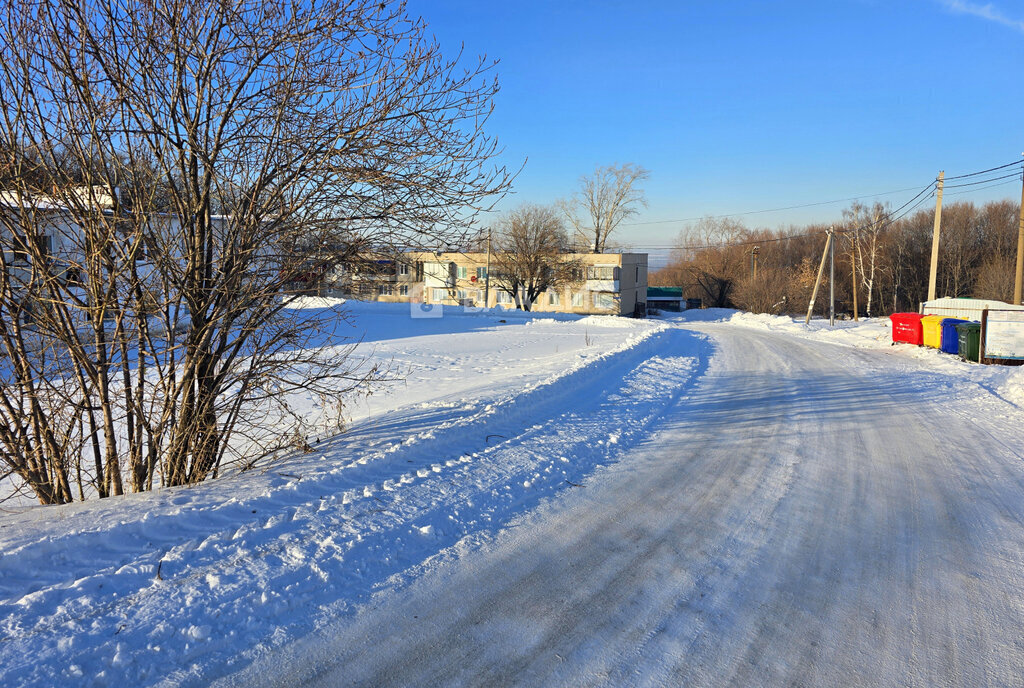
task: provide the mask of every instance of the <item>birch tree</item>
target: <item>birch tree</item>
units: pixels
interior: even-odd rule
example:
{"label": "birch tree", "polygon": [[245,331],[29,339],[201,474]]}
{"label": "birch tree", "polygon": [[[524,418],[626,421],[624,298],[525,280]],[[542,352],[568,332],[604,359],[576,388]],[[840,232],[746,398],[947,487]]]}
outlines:
{"label": "birch tree", "polygon": [[880,203],[867,206],[855,201],[849,209],[843,211],[843,217],[848,228],[852,230],[850,234],[852,243],[851,252],[856,255],[857,269],[860,283],[865,291],[865,312],[867,318],[872,316],[877,274],[881,269],[883,254],[881,236],[887,226],[886,221],[889,214],[888,207]]}

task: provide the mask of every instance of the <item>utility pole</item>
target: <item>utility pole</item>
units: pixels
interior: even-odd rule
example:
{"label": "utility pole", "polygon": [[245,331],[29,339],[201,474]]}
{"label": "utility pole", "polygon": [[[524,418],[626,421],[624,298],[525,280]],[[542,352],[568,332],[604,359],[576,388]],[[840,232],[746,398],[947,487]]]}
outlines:
{"label": "utility pole", "polygon": [[937,180],[937,198],[935,216],[933,230],[933,238],[931,258],[928,297],[929,301],[934,300],[936,296],[937,264],[938,260],[941,218],[942,201],[944,180],[944,171],[940,171]]}
{"label": "utility pole", "polygon": [[834,230],[830,230],[829,242],[830,250],[829,254],[830,258],[830,327],[834,327],[835,321],[835,243],[832,237]]}
{"label": "utility pole", "polygon": [[752,269],[752,280],[756,282],[757,276],[758,258],[759,250],[759,246],[754,246],[751,253]]}
{"label": "utility pole", "polygon": [[805,320],[805,324],[809,324],[813,310],[824,269],[827,256],[828,256],[832,240],[831,228],[827,234],[827,238],[812,294],[808,309],[807,316]]}
{"label": "utility pole", "polygon": [[1022,277],[1024,277],[1024,172],[1022,172],[1022,191],[1021,204],[1019,216],[1019,228],[1016,261],[1015,283],[1013,303],[1021,306],[1022,302]]}
{"label": "utility pole", "polygon": [[490,308],[489,299],[489,286],[490,274],[491,252],[491,228],[488,226],[486,250],[487,255],[485,273],[485,285],[484,308]]}
{"label": "utility pole", "polygon": [[[857,292],[856,265],[856,256],[857,244],[854,243],[851,250],[851,261],[853,312],[854,321],[859,321],[858,309]],[[857,242],[856,234],[854,234],[853,242]]]}

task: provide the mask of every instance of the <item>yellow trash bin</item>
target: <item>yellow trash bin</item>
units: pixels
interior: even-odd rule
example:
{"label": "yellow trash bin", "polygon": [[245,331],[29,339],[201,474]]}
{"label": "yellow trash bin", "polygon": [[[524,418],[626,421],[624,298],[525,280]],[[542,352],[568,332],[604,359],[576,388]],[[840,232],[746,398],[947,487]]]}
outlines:
{"label": "yellow trash bin", "polygon": [[941,348],[941,330],[942,321],[949,316],[927,315],[921,319],[923,334],[923,345],[937,349]]}

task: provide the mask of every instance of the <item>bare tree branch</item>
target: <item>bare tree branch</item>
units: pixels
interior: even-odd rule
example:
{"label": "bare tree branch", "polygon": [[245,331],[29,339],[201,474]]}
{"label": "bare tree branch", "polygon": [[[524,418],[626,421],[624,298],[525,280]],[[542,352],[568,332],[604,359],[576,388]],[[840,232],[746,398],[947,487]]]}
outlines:
{"label": "bare tree branch", "polygon": [[623,221],[637,214],[640,207],[646,207],[646,199],[639,184],[649,178],[649,171],[637,165],[628,162],[627,164],[598,167],[590,177],[585,175],[580,178],[580,188],[573,197],[562,203],[562,209],[577,235],[586,243],[590,244],[594,253],[602,253],[606,251],[608,239]]}

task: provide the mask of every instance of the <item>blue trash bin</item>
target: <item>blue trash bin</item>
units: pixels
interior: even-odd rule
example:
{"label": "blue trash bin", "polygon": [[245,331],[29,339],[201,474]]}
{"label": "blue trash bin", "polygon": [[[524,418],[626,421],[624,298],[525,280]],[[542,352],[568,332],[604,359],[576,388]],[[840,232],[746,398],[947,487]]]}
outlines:
{"label": "blue trash bin", "polygon": [[959,336],[955,325],[967,322],[966,320],[957,318],[947,318],[942,320],[941,325],[941,351],[954,355],[959,353]]}

